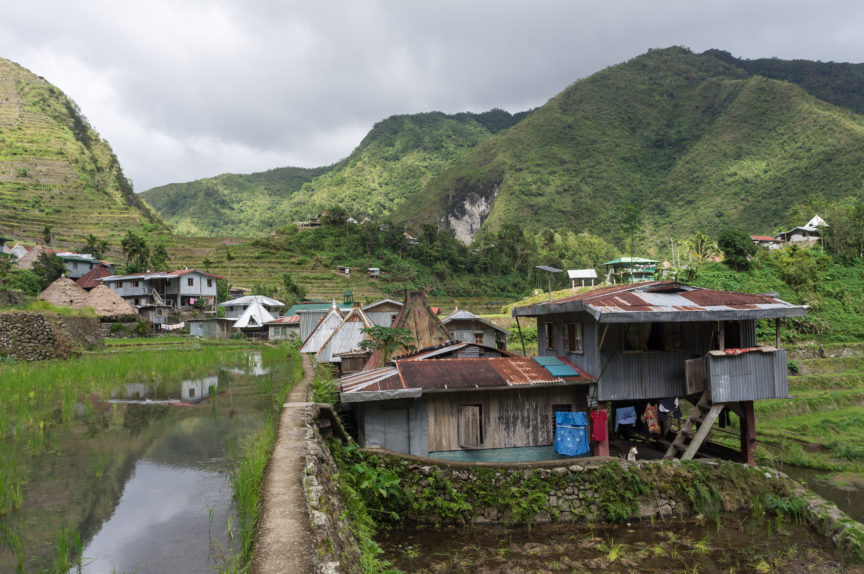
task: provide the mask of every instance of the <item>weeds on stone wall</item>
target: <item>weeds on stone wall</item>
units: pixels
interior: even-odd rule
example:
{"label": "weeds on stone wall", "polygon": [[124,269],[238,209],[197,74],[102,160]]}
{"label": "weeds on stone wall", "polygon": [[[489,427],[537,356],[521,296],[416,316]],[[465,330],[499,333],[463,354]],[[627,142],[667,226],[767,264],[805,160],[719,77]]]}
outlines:
{"label": "weeds on stone wall", "polygon": [[331,440],[328,445],[339,470],[339,475],[333,479],[338,486],[340,498],[346,510],[352,533],[359,544],[361,569],[366,574],[387,573],[390,563],[380,558],[383,551],[374,539],[380,526],[388,520],[399,520],[399,512],[403,508],[405,494],[395,473],[385,471],[381,473],[376,465],[367,465],[363,455],[354,443],[344,445],[339,441]]}

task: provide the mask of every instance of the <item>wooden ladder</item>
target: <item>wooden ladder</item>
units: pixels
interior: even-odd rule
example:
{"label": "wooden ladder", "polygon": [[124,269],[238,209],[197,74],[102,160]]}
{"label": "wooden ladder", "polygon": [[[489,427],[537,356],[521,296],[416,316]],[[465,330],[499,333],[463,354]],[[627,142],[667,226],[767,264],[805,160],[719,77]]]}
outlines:
{"label": "wooden ladder", "polygon": [[[714,423],[725,406],[725,403],[712,403],[707,389],[695,405],[689,417],[684,423],[675,438],[666,451],[663,459],[673,459],[679,451],[684,451],[681,460],[692,460],[706,438]],[[698,424],[698,430],[693,431],[696,424]],[[686,441],[692,437],[688,445]]]}

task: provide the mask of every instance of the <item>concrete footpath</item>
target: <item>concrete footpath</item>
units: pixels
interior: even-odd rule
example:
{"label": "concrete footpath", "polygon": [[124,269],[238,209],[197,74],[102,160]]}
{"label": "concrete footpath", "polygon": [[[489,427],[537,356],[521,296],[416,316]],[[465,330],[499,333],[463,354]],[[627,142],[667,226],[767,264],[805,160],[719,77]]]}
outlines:
{"label": "concrete footpath", "polygon": [[305,496],[303,480],[306,462],[307,415],[308,410],[307,393],[316,373],[310,355],[302,355],[304,374],[303,380],[292,389],[281,413],[275,446],[264,480],[262,496],[262,514],[253,559],[252,572],[260,574],[280,573],[305,574],[315,571],[312,528]]}

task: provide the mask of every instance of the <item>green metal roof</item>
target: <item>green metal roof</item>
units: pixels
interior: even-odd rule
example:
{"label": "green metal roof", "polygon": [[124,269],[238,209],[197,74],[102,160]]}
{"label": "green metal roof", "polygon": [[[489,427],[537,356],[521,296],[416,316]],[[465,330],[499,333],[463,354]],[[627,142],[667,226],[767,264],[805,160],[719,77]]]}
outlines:
{"label": "green metal roof", "polygon": [[658,261],[637,257],[621,257],[600,265],[613,265],[617,264],[638,263],[658,263]]}
{"label": "green metal roof", "polygon": [[[297,303],[287,310],[282,316],[290,316],[298,314],[299,311],[327,310],[334,304],[332,302],[319,302],[315,302]],[[340,310],[349,310],[353,308],[353,304],[349,303],[337,302],[336,305]]]}

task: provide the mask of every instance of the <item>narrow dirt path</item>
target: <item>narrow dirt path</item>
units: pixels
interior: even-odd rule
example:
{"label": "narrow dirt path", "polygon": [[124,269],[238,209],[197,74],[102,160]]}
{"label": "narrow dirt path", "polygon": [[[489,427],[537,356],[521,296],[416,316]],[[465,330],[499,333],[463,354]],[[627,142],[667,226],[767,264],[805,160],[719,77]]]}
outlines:
{"label": "narrow dirt path", "polygon": [[252,570],[255,574],[286,573],[306,574],[314,571],[313,535],[306,502],[303,481],[305,467],[306,431],[303,414],[310,385],[315,375],[313,362],[308,355],[302,355],[304,374],[303,380],[291,390],[281,413],[275,447],[264,480],[262,498],[262,515],[255,548]]}

